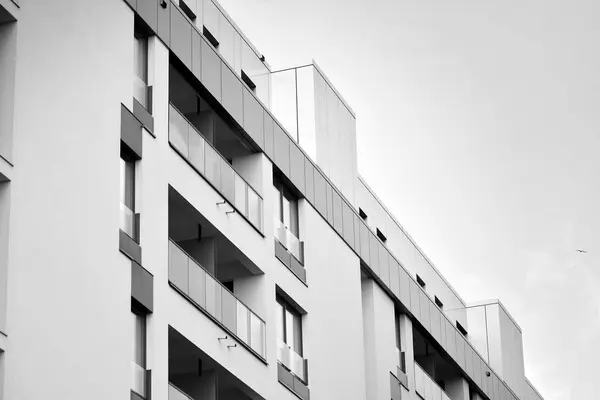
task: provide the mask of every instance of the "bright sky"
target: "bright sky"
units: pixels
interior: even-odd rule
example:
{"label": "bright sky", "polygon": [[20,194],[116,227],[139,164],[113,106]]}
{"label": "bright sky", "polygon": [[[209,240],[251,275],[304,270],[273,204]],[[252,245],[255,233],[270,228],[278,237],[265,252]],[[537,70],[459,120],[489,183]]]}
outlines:
{"label": "bright sky", "polygon": [[[359,172],[467,302],[499,297],[523,329],[526,374],[547,400],[597,399],[597,360],[600,355],[600,124],[600,3],[596,0],[369,0],[220,0],[222,4],[275,70],[316,60],[357,114]],[[587,249],[587,255],[573,250]]]}

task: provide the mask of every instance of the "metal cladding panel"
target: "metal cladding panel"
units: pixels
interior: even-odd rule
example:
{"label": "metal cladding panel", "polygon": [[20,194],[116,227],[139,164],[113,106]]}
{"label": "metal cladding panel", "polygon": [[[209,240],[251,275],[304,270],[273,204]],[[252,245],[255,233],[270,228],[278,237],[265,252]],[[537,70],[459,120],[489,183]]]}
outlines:
{"label": "metal cladding panel", "polygon": [[367,263],[370,263],[370,239],[369,230],[367,226],[363,220],[359,219],[360,243],[359,242],[360,254],[361,258]]}
{"label": "metal cladding panel", "polygon": [[448,353],[452,358],[456,358],[456,347],[455,343],[456,337],[456,331],[452,324],[447,320],[446,321],[446,350]]}
{"label": "metal cladding panel", "polygon": [[344,201],[342,201],[342,207],[343,229],[343,235],[344,239],[351,247],[351,248],[355,249],[354,222],[354,214],[351,209],[349,205]]}
{"label": "metal cladding panel", "polygon": [[[130,6],[133,10],[136,10],[137,4],[137,0],[125,0]],[[13,2],[17,3],[18,5],[18,1],[13,0]]]}
{"label": "metal cladding panel", "polygon": [[379,277],[389,289],[390,285],[390,255],[386,247],[378,240],[378,249],[379,255],[378,259],[379,261]]}
{"label": "metal cladding panel", "polygon": [[304,194],[306,185],[305,182],[305,157],[303,153],[293,141],[290,141],[290,180],[299,191]]}
{"label": "metal cladding panel", "polygon": [[144,21],[155,33],[158,29],[158,0],[137,0],[137,4],[136,11]]}
{"label": "metal cladding panel", "polygon": [[334,225],[333,214],[333,190],[331,185],[326,179],[325,183],[326,187],[326,193],[327,209],[326,218],[330,225],[332,226]]}
{"label": "metal cladding panel", "polygon": [[465,340],[463,336],[460,332],[456,331],[456,360],[461,368],[464,370],[466,369],[465,354]]}
{"label": "metal cladding panel", "polygon": [[[222,93],[222,104],[225,109],[234,119],[240,126],[244,126],[244,110],[245,104],[242,90],[242,84],[231,70],[223,62],[221,65],[222,87],[221,89]],[[255,117],[259,119],[262,126],[262,112],[259,116]]]}
{"label": "metal cladding panel", "polygon": [[399,269],[401,268],[398,262],[394,258],[390,257],[390,289],[395,296],[400,300],[400,294],[399,273]]}
{"label": "metal cladding panel", "polygon": [[170,47],[173,52],[183,63],[190,71],[192,68],[192,26],[178,8],[174,7],[171,13],[170,30],[170,40],[171,44]]}
{"label": "metal cladding panel", "polygon": [[480,358],[481,364],[481,380],[482,384],[481,387],[484,393],[488,395],[488,380],[491,379],[487,376],[487,372],[489,372],[489,371],[485,362],[482,358]]}
{"label": "metal cladding panel", "polygon": [[290,145],[291,139],[276,122],[274,125],[274,161],[277,166],[286,176],[290,177]]}
{"label": "metal cladding panel", "polygon": [[201,67],[202,69],[201,60],[201,53],[202,55],[201,48],[202,44],[200,43],[203,41],[198,31],[192,28],[192,72],[195,77],[200,81],[202,81],[201,76]]}
{"label": "metal cladding panel", "polygon": [[143,138],[142,129],[142,125],[128,109],[123,104],[121,107],[121,140],[135,155],[138,159],[142,159]]}
{"label": "metal cladding panel", "polygon": [[465,367],[466,365],[465,372],[466,370],[468,376],[473,376],[474,372],[473,363],[473,355],[474,351],[468,342],[465,346]]}
{"label": "metal cladding panel", "polygon": [[425,329],[429,332],[431,331],[430,311],[430,307],[429,303],[431,302],[427,294],[422,290],[420,290],[420,300],[419,298],[420,304],[421,322]]}
{"label": "metal cladding panel", "polygon": [[314,204],[318,212],[326,219],[327,213],[327,205],[326,182],[320,171],[317,169],[314,170],[315,203]]}
{"label": "metal cladding panel", "polygon": [[[265,148],[265,134],[266,128],[264,125],[264,111],[259,103],[253,95],[248,90],[244,88],[243,93],[243,125],[244,129],[248,134],[261,148]],[[269,129],[273,130],[273,124]],[[241,86],[241,82],[239,81]]]}
{"label": "metal cladding panel", "polygon": [[342,204],[342,200],[340,196],[337,191],[332,188],[332,200],[333,220],[333,224],[334,228],[339,234],[343,236],[343,225]]}
{"label": "metal cladding panel", "polygon": [[474,372],[472,377],[475,382],[477,386],[481,387],[482,383],[481,382],[481,360],[479,356],[475,351],[473,354],[473,358]]}
{"label": "metal cladding panel", "polygon": [[269,113],[263,110],[263,116],[264,138],[264,146],[263,148],[266,155],[272,160],[274,159],[274,127],[275,123],[273,119]]}
{"label": "metal cladding panel", "polygon": [[201,56],[202,69],[201,73],[202,77],[202,83],[210,93],[216,99],[220,102],[222,101],[221,88],[221,67],[222,61],[213,49],[211,45],[204,40],[202,40],[202,58]]}
{"label": "metal cladding panel", "polygon": [[410,296],[410,306],[409,308],[412,314],[420,321],[421,319],[420,307],[419,303],[420,299],[420,293],[421,291],[417,284],[414,280],[410,279],[409,278]]}
{"label": "metal cladding panel", "polygon": [[441,312],[440,319],[440,344],[444,350],[447,348],[446,333],[446,319],[445,315]]}
{"label": "metal cladding panel", "polygon": [[315,199],[314,178],[314,167],[309,159],[305,158],[305,197],[311,204],[315,204]]}
{"label": "metal cladding panel", "polygon": [[430,311],[431,329],[430,331],[435,340],[439,343],[441,343],[441,313],[438,307],[432,302],[430,302]]}
{"label": "metal cladding panel", "polygon": [[398,271],[399,273],[399,280],[400,300],[407,309],[411,310],[411,304],[410,283],[412,280],[404,268],[401,265]]}
{"label": "metal cladding panel", "polygon": [[140,265],[134,261],[132,261],[131,268],[131,296],[139,302],[149,312],[153,312],[153,276],[145,269]]}
{"label": "metal cladding panel", "polygon": [[379,275],[379,254],[378,241],[376,237],[370,229],[368,232],[370,246],[370,261],[369,266],[375,274]]}
{"label": "metal cladding panel", "polygon": [[[158,19],[157,24],[157,28],[156,32],[161,40],[166,44],[170,46],[170,15],[177,7],[172,4],[168,1],[164,2],[165,6],[164,8],[160,5],[161,1],[159,0],[152,0],[154,7],[158,10],[157,15]],[[138,6],[140,1],[138,0]]]}

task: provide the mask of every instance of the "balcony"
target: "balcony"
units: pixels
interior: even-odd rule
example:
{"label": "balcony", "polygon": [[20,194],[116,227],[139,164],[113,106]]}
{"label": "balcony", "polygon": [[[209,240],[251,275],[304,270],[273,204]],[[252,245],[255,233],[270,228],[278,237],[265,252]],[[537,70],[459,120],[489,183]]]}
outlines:
{"label": "balcony", "polygon": [[263,199],[220,153],[180,111],[171,103],[169,107],[169,141],[181,156],[185,158],[204,179],[219,192],[232,207],[260,232],[263,233]]}
{"label": "balcony", "polygon": [[147,392],[147,371],[143,367],[139,366],[136,362],[132,361],[131,363],[132,385],[131,390],[143,398],[146,398]]}
{"label": "balcony", "polygon": [[449,396],[445,392],[419,365],[418,363],[415,363],[415,391],[422,399],[427,400],[451,400]]}
{"label": "balcony", "polygon": [[173,241],[169,239],[169,282],[191,300],[214,320],[224,327],[241,342],[263,359],[266,359],[266,345],[265,341],[266,327],[265,321],[252,311],[226,287],[216,279],[195,260]]}
{"label": "balcony", "polygon": [[131,209],[121,202],[120,205],[120,229],[124,232],[130,237],[135,240],[137,240],[137,221],[136,215]]}
{"label": "balcony", "polygon": [[275,219],[275,238],[284,248],[294,256],[299,263],[303,265],[303,259],[304,243],[299,240],[279,219]]}
{"label": "balcony", "polygon": [[279,362],[289,371],[294,375],[299,378],[305,385],[308,381],[307,368],[308,370],[308,361],[304,359],[287,345],[287,344],[280,341],[278,344],[278,348],[277,357]]}
{"label": "balcony", "polygon": [[[243,382],[243,376],[234,375],[216,360],[210,357],[184,336],[173,328],[169,326],[168,353],[168,378],[169,382],[168,393],[168,400],[195,400],[218,399],[253,400],[265,400]],[[252,370],[248,374],[253,375],[260,371]],[[268,369],[263,364],[265,377]]]}
{"label": "balcony", "polygon": [[396,348],[397,370],[395,374],[398,380],[404,387],[408,389],[408,379],[406,373],[406,369],[405,352],[400,350],[401,349]]}

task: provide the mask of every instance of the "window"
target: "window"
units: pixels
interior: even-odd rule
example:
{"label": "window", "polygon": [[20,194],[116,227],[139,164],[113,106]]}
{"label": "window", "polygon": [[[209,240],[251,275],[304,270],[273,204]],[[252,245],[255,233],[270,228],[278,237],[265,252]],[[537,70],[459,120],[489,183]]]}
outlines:
{"label": "window", "polygon": [[359,216],[366,222],[368,217],[366,213],[360,208],[359,209]]}
{"label": "window", "polygon": [[434,296],[435,304],[441,309],[443,309],[443,304],[440,299],[436,296]]}
{"label": "window", "polygon": [[298,355],[302,356],[303,352],[302,347],[302,315],[287,301],[283,297],[279,296],[277,298],[277,340],[284,343]]}
{"label": "window", "polygon": [[146,315],[132,308],[133,338],[133,352],[132,356],[133,380],[131,390],[142,397],[146,397]]}
{"label": "window", "polygon": [[387,239],[385,235],[377,228],[376,231],[376,233],[379,239],[384,243],[386,243]]}
{"label": "window", "polygon": [[143,34],[136,32],[134,36],[134,97],[142,106],[150,111],[148,83],[148,38]]}
{"label": "window", "polygon": [[203,29],[203,34],[215,49],[218,49],[219,45],[219,42],[213,34],[204,26]]}
{"label": "window", "polygon": [[417,283],[424,289],[426,288],[426,284],[424,280],[417,274],[416,277]]}
{"label": "window", "polygon": [[397,311],[395,314],[395,323],[396,343],[396,347],[401,350],[401,344],[400,325],[400,315]]}
{"label": "window", "polygon": [[132,159],[122,156],[120,160],[120,194],[121,216],[121,224],[120,228],[133,239],[136,239],[135,230],[135,163]]}
{"label": "window", "polygon": [[275,214],[279,222],[297,238],[299,237],[298,206],[298,200],[286,186],[282,182],[277,179],[274,179],[274,185],[277,191],[277,194]]}
{"label": "window", "polygon": [[256,85],[246,73],[242,70],[241,73],[241,77],[245,84],[254,92],[256,92]]}
{"label": "window", "polygon": [[[196,19],[196,15],[193,11],[183,0],[179,0],[179,7],[190,20],[195,21]],[[195,0],[191,0],[194,2],[195,4]]]}
{"label": "window", "polygon": [[457,321],[456,320],[456,325],[457,329],[461,332],[462,335],[466,337],[468,333],[466,329]]}

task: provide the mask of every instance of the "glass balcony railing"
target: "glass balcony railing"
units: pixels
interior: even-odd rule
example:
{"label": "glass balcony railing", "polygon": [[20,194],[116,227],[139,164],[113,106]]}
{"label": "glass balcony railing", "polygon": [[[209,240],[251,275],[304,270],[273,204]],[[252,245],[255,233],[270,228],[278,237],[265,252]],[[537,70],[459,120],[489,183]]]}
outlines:
{"label": "glass balcony railing", "polygon": [[279,362],[286,368],[304,382],[307,383],[307,360],[304,359],[287,345],[287,344],[279,340],[278,345],[278,352],[277,354]]}
{"label": "glass balcony railing", "polygon": [[135,73],[133,73],[133,96],[144,108],[148,109],[148,85]]}
{"label": "glass balcony railing", "polygon": [[180,389],[173,385],[173,384],[169,383],[168,396],[168,400],[193,400],[191,397],[186,394]]}
{"label": "glass balcony railing", "polygon": [[450,399],[443,389],[415,362],[415,389],[417,393],[425,400],[450,400]]}
{"label": "glass balcony railing", "polygon": [[397,366],[403,373],[406,373],[405,354],[406,353],[400,350],[401,349],[396,348],[396,352]]}
{"label": "glass balcony railing", "polygon": [[136,362],[132,361],[131,364],[132,381],[132,385],[131,389],[142,397],[146,398],[146,377],[147,371],[143,367],[139,366]]}
{"label": "glass balcony railing", "polygon": [[266,360],[266,346],[265,342],[266,326],[264,321],[247,307],[224,286],[173,241],[169,239],[169,281],[209,315],[233,334],[239,341],[244,343],[261,357]]}
{"label": "glass balcony railing", "polygon": [[233,168],[229,162],[221,156],[218,152],[186,118],[170,103],[169,114],[169,140],[172,146],[195,167],[198,172],[216,189],[223,195],[226,200],[256,228],[261,232],[263,231],[263,199]]}
{"label": "glass balcony railing", "polygon": [[275,222],[275,237],[297,260],[301,263],[303,263],[303,244],[281,221],[276,219]]}
{"label": "glass balcony railing", "polygon": [[133,239],[135,239],[135,213],[124,204],[120,202],[120,229],[122,230]]}

